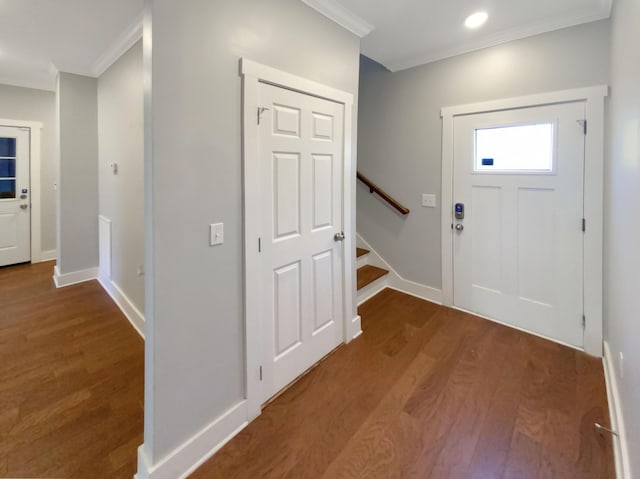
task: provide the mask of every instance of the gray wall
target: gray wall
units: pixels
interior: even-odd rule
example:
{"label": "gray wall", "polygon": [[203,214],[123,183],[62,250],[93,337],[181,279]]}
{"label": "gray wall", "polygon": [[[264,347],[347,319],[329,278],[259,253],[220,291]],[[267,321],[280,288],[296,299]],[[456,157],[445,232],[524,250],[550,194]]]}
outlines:
{"label": "gray wall", "polygon": [[41,193],[41,249],[45,251],[56,250],[56,197],[54,186],[57,170],[56,140],[55,117],[55,92],[4,85],[0,85],[0,118],[13,120],[36,121],[43,123],[41,142],[41,182],[39,186]]}
{"label": "gray wall", "polygon": [[58,196],[57,265],[61,275],[84,270],[98,266],[98,151],[97,124],[97,79],[62,72],[58,75],[57,96],[59,165]]}
{"label": "gray wall", "polygon": [[404,278],[436,288],[441,288],[441,255],[440,208],[430,209],[421,206],[421,193],[437,193],[438,207],[441,203],[441,124],[440,111],[441,107],[578,87],[606,84],[608,79],[609,25],[607,20],[535,36],[392,74],[373,61],[363,58],[361,65],[358,144],[358,169],[412,210],[407,218],[400,217],[359,184],[357,200],[357,230]]}
{"label": "gray wall", "polygon": [[[245,57],[356,94],[358,86],[359,40],[297,0],[191,1],[147,0],[147,6],[152,8],[153,40],[152,66],[152,99],[146,112],[149,129],[145,137],[146,177],[152,184],[152,200],[146,204],[151,212],[152,237],[147,239],[152,266],[147,270],[146,377],[145,449],[154,463],[244,398],[243,297],[241,143],[241,79],[239,75],[239,57]],[[219,248],[208,246],[208,224],[225,222],[225,244]]]}
{"label": "gray wall", "polygon": [[[99,214],[111,220],[111,260],[111,279],[140,311],[144,312],[144,277],[137,274],[137,268],[144,264],[144,171],[142,41],[139,41],[103,74],[98,81],[99,191]],[[110,165],[115,161],[118,165],[118,172],[114,175]]]}
{"label": "gray wall", "polygon": [[[640,413],[640,325],[637,300],[639,283],[640,246],[640,53],[640,30],[637,25],[640,14],[640,0],[615,0],[612,21],[611,65],[611,86],[609,103],[608,158],[605,180],[605,338],[609,342],[612,355],[611,360],[616,367],[622,410],[625,419],[629,453],[633,472],[628,477],[640,477]],[[618,360],[620,351],[624,354],[624,377],[622,377]]]}

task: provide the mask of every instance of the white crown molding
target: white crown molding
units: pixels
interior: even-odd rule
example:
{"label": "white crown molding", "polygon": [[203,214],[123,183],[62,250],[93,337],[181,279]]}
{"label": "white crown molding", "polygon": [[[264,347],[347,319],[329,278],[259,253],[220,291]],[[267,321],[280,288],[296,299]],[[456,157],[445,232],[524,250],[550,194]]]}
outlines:
{"label": "white crown molding", "polygon": [[[438,49],[422,54],[397,60],[384,61],[371,57],[376,61],[382,64],[392,72],[396,72],[463,54],[536,35],[609,18],[611,11],[611,0],[604,0],[602,7],[599,11],[562,18],[554,18],[541,22],[499,32],[489,35],[474,42],[470,42],[447,48]],[[364,49],[363,54],[368,56]]]}
{"label": "white crown molding", "polygon": [[116,61],[133,46],[136,42],[142,38],[143,30],[143,12],[141,12],[130,25],[129,27],[122,32],[106,52],[103,53],[92,66],[92,76],[99,77]]}
{"label": "white crown molding", "polygon": [[354,34],[361,38],[369,34],[375,27],[360,17],[333,0],[300,0],[307,5]]}

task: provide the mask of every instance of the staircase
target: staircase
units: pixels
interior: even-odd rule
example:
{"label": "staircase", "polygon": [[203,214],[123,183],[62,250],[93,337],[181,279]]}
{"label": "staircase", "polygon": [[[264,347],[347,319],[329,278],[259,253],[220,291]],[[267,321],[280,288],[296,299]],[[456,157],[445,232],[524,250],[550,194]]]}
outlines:
{"label": "staircase", "polygon": [[389,271],[385,269],[369,264],[368,263],[368,256],[370,251],[360,247],[356,248],[357,284],[357,304],[359,305],[376,294],[387,286],[387,278]]}

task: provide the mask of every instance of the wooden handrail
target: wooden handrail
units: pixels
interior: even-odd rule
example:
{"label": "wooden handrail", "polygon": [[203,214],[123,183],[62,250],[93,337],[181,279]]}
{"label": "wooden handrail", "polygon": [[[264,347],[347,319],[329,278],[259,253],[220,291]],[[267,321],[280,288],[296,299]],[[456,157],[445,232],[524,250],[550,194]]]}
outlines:
{"label": "wooden handrail", "polygon": [[408,215],[411,211],[393,198],[387,194],[384,190],[374,183],[361,173],[358,170],[357,174],[357,178],[365,184],[369,189],[370,193],[375,193],[377,194],[390,205],[400,213],[403,215]]}

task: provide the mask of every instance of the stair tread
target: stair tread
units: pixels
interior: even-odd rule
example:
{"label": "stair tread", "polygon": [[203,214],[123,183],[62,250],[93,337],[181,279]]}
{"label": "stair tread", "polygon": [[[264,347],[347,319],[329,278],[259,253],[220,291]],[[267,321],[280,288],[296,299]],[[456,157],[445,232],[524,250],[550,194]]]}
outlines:
{"label": "stair tread", "polygon": [[385,269],[370,265],[366,265],[357,269],[357,289],[359,290],[363,288],[369,284],[386,275],[390,272]]}
{"label": "stair tread", "polygon": [[369,253],[370,251],[366,249],[357,247],[359,248],[356,248],[356,255],[358,258]]}

